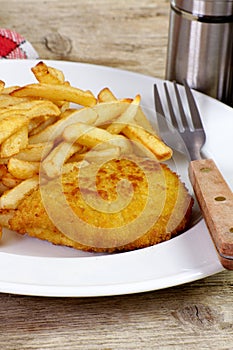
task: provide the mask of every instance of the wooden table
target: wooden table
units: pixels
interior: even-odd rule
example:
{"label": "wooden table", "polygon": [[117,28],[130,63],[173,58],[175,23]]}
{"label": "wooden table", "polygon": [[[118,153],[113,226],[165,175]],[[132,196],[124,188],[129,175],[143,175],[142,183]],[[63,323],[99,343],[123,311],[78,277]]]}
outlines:
{"label": "wooden table", "polygon": [[[152,349],[214,349],[222,350],[233,349],[233,273],[223,272],[216,275],[188,284],[163,290],[132,295],[94,298],[73,298],[69,299],[21,296],[4,294],[0,295],[0,349],[41,349]],[[164,78],[169,14],[169,0],[69,0],[65,1],[55,0],[48,1],[25,0],[2,0],[0,14],[1,27],[16,30],[28,39],[38,52],[41,58],[67,60],[92,63],[121,68],[154,76]]]}

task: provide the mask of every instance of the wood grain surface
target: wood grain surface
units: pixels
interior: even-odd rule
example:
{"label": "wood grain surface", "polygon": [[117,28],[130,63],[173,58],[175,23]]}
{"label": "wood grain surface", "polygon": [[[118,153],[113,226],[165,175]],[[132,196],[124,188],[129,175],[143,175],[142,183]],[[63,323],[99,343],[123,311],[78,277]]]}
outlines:
{"label": "wood grain surface", "polygon": [[[233,349],[233,272],[226,271],[192,283],[163,290],[132,295],[95,298],[54,298],[21,296],[5,294],[0,294],[0,349],[9,350],[49,349],[53,350],[76,349],[157,349],[167,350],[190,349],[206,349],[229,350]],[[121,68],[164,78],[169,17],[169,0],[69,0],[65,1],[55,0],[19,0],[2,0],[0,11],[1,27],[16,30],[29,40],[38,52],[41,58],[86,62]]]}

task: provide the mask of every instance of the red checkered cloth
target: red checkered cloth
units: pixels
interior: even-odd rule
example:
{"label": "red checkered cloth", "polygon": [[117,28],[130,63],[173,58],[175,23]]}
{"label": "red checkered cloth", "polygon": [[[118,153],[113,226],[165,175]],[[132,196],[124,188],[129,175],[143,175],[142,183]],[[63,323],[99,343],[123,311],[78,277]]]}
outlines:
{"label": "red checkered cloth", "polygon": [[0,59],[36,59],[38,58],[38,54],[29,42],[19,34],[17,32],[7,29],[1,29],[0,27]]}

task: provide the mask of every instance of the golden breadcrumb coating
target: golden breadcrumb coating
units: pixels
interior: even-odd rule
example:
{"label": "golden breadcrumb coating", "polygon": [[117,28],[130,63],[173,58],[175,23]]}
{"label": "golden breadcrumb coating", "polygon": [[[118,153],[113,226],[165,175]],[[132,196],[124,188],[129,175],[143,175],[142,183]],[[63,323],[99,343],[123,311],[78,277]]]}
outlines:
{"label": "golden breadcrumb coating", "polygon": [[[78,249],[99,252],[112,252],[127,251],[150,246],[169,239],[187,228],[190,220],[193,201],[184,185],[180,180],[176,173],[172,172],[167,166],[148,159],[122,159],[111,160],[102,165],[96,173],[92,166],[81,168],[75,167],[69,172],[62,175],[62,196],[58,189],[58,179],[50,181],[39,189],[34,191],[23,200],[8,222],[9,228],[22,234],[27,234],[53,243],[53,244],[69,246]],[[84,234],[79,233],[79,220],[84,223]],[[78,222],[74,222],[73,217],[79,218]],[[64,198],[68,205],[68,211],[64,203]],[[89,174],[94,174],[94,181]]]}

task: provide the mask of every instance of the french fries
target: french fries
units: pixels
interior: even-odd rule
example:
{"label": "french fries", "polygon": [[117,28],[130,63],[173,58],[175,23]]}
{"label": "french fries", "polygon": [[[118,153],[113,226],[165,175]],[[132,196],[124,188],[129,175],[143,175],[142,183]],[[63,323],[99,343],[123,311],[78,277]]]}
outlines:
{"label": "french fries", "polygon": [[[134,98],[117,99],[109,88],[101,89],[96,98],[92,91],[86,91],[72,86],[65,79],[63,72],[55,68],[47,66],[44,62],[40,62],[32,68],[32,73],[38,82],[22,86],[12,86],[6,87],[4,82],[0,80],[0,233],[1,237],[1,226],[7,227],[8,220],[25,196],[38,187],[40,171],[49,179],[57,177],[62,173],[71,171],[74,167],[88,166],[89,162],[94,162],[97,158],[104,161],[137,152],[133,144],[139,144],[154,155],[159,162],[169,159],[172,155],[172,150],[156,135],[141,108],[139,94]],[[70,108],[70,102],[79,106]]]}
{"label": "french fries", "polygon": [[38,175],[23,181],[13,188],[5,192],[4,193],[0,198],[0,209],[16,209],[18,205],[25,196],[27,195],[36,188],[38,187],[39,183]]}
{"label": "french fries", "polygon": [[125,100],[118,100],[109,102],[102,103],[98,103],[95,107],[94,105],[93,110],[97,113],[98,117],[94,125],[97,126],[101,127],[105,127],[110,124],[114,121],[128,108],[131,101]]}
{"label": "french fries", "polygon": [[172,152],[171,148],[166,145],[156,136],[150,133],[142,127],[133,125],[127,125],[123,130],[123,134],[133,141],[137,142],[142,145],[147,149],[152,152],[158,161],[164,161],[170,159],[172,156]]}
{"label": "french fries", "polygon": [[28,101],[32,99],[30,98],[21,98],[10,96],[7,92],[9,89],[9,93],[10,93],[16,89],[16,88],[20,88],[18,87],[9,87],[11,88],[4,89],[0,94],[0,108],[7,108],[11,106],[17,105],[23,102],[27,102]]}
{"label": "french fries", "polygon": [[87,146],[89,149],[95,147],[98,143],[108,142],[113,139],[114,136],[106,130],[86,124],[82,123],[76,123],[67,127],[66,127],[63,133],[63,136],[66,141],[72,143],[76,142],[84,146]]}
{"label": "french fries", "polygon": [[70,143],[66,142],[61,142],[58,146],[53,149],[42,163],[42,167],[47,177],[52,178],[58,177],[62,172],[62,167],[65,162],[74,154],[78,152],[82,149],[82,147],[78,145],[71,145]]}
{"label": "french fries", "polygon": [[62,116],[58,121],[47,127],[39,133],[38,133],[34,135],[29,138],[29,144],[34,144],[51,141],[56,139],[63,131],[66,126],[71,125],[80,121],[80,122],[84,122],[88,124],[92,124],[96,121],[97,117],[97,114],[93,109],[89,108],[84,108],[86,109],[74,110],[69,114],[65,113],[65,115],[62,119]]}
{"label": "french fries", "polygon": [[[141,97],[137,96],[131,104],[131,110],[129,106],[128,109],[130,109],[129,113],[125,112],[121,116],[116,122],[116,126],[112,124],[106,129],[113,133],[117,133],[121,132],[130,139],[137,142],[142,145],[147,149],[152,152],[158,161],[165,161],[171,158],[173,153],[171,148],[166,145],[151,129],[150,125],[147,129],[148,122],[145,117],[142,111],[138,105]],[[104,89],[98,94],[100,101],[111,101],[116,99],[109,89]]]}
{"label": "french fries", "polygon": [[49,84],[62,84],[65,82],[65,78],[63,72],[59,70],[52,67],[48,67],[44,62],[39,62],[36,66],[32,67],[32,71],[34,74],[36,78],[40,83]]}
{"label": "french fries", "polygon": [[138,94],[129,106],[121,115],[117,120],[116,122],[111,124],[107,129],[107,131],[113,134],[118,134],[124,129],[127,124],[129,124],[133,123],[139,107],[140,100],[140,96]]}
{"label": "french fries", "polygon": [[10,136],[2,143],[0,152],[1,158],[5,158],[10,157],[16,154],[21,150],[27,147],[28,143],[28,130],[27,125],[25,125],[13,134]]}
{"label": "french fries", "polygon": [[34,97],[47,99],[53,101],[66,101],[75,103],[82,106],[86,106],[90,107],[96,105],[96,98],[90,93],[77,88],[72,87],[68,85],[60,84],[56,85],[52,84],[46,84],[41,83],[37,84],[30,84],[16,90],[11,93],[11,96],[22,97]]}
{"label": "french fries", "polygon": [[14,158],[21,160],[32,162],[41,162],[46,156],[53,147],[53,142],[49,142],[45,143],[40,143],[29,145],[24,149],[14,156]]}
{"label": "french fries", "polygon": [[2,188],[4,186],[5,186],[5,190],[7,190],[13,188],[19,184],[22,181],[18,179],[13,176],[7,171],[6,175],[4,175],[1,179]]}
{"label": "french fries", "polygon": [[109,88],[105,88],[101,90],[98,95],[98,102],[111,102],[115,100],[117,100],[117,99]]}
{"label": "french fries", "polygon": [[[152,133],[155,133],[150,123],[144,114],[140,106],[139,107],[136,114],[134,118],[136,123]],[[115,97],[109,88],[105,88],[101,90],[98,95],[98,101],[104,103],[108,102],[108,103],[118,102],[117,98]],[[129,99],[124,99],[124,103],[125,102],[131,103],[133,101]]]}
{"label": "french fries", "polygon": [[39,117],[32,120],[30,120],[28,128],[29,134],[29,136],[32,136],[38,134],[48,127],[50,125],[54,124],[54,121],[55,123],[57,119],[55,116],[49,117],[45,116],[47,117]]}
{"label": "french fries", "polygon": [[11,158],[8,163],[8,169],[9,173],[17,179],[21,179],[22,180],[27,179],[39,174],[40,162],[35,162],[20,160],[16,158]]}
{"label": "french fries", "polygon": [[21,114],[15,114],[15,115],[11,117],[7,117],[1,120],[0,121],[0,131],[1,129],[0,136],[0,144],[1,144],[8,138],[15,133],[20,129],[27,125],[28,125],[28,119],[24,116]]}
{"label": "french fries", "polygon": [[50,101],[49,101],[33,100],[35,101],[26,102],[22,102],[16,105],[10,106],[7,108],[1,108],[0,111],[0,118],[13,115],[13,114],[18,113],[23,115],[27,117],[29,120],[35,118],[43,116],[59,116],[61,112],[57,105]]}

